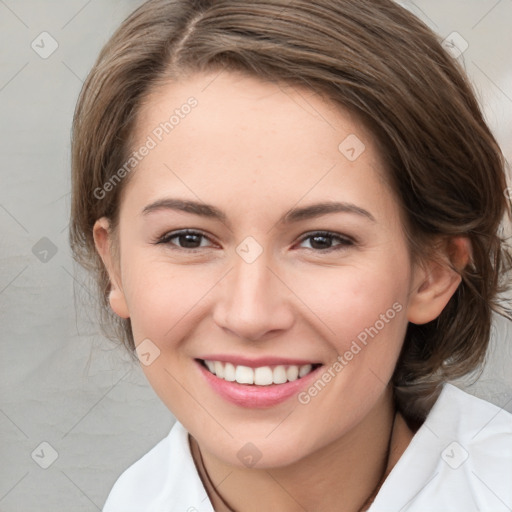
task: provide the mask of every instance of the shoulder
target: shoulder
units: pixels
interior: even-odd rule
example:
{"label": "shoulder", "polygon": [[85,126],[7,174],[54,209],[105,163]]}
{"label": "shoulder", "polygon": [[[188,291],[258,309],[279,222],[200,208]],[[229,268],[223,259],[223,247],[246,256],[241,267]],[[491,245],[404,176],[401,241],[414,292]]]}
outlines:
{"label": "shoulder", "polygon": [[[443,451],[442,456],[449,460],[453,450],[461,453],[460,466],[467,463],[475,475],[479,470],[484,472],[491,466],[501,469],[503,476],[510,476],[508,482],[512,482],[512,414],[501,407],[472,395],[450,384],[446,384],[441,395],[427,419],[426,424],[428,428],[438,432],[441,439],[445,441],[452,440],[453,446]],[[458,464],[452,463],[450,467]]]}
{"label": "shoulder", "polygon": [[150,512],[164,510],[179,510],[185,512],[213,512],[205,491],[194,464],[190,451],[188,440],[188,431],[177,421],[171,429],[168,435],[143,456],[122,473],[111,490],[102,512]]}
{"label": "shoulder", "polygon": [[391,510],[401,510],[413,512],[427,510],[491,512],[510,511],[512,504],[512,415],[502,408],[469,394],[450,384],[445,384],[440,396],[423,424],[385,482],[370,510],[376,512]]}
{"label": "shoulder", "polygon": [[427,419],[430,425],[443,424],[461,428],[461,436],[468,439],[468,444],[476,444],[486,440],[491,442],[502,435],[510,440],[509,436],[512,435],[512,414],[506,411],[505,409],[468,393],[451,384],[445,384],[439,398]]}

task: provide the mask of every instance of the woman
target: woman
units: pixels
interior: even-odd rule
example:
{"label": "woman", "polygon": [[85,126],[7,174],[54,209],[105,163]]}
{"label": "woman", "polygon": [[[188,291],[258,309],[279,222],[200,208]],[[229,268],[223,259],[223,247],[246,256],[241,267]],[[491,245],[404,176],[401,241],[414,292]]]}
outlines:
{"label": "woman", "polygon": [[152,387],[178,420],[168,436],[123,474],[110,493],[104,512],[173,510],[260,511],[509,510],[512,505],[512,422],[509,414],[452,386],[449,381],[473,371],[483,361],[489,337],[492,311],[500,309],[499,292],[505,285],[512,257],[499,226],[510,213],[503,158],[461,70],[427,27],[392,1],[183,1],[150,0],[129,17],[106,45],[85,84],[75,114],[73,141],[73,201],[71,240],[76,259],[95,273],[107,321],[141,365]]}

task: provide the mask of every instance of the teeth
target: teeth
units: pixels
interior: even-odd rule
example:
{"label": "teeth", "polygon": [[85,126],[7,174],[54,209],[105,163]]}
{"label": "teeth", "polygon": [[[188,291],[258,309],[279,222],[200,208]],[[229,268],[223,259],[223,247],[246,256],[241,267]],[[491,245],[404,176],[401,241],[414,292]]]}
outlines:
{"label": "teeth", "polygon": [[[235,372],[235,382],[242,384],[254,384],[254,371],[252,368],[244,366],[237,366]],[[219,376],[219,374],[216,375]]]}
{"label": "teeth", "polygon": [[224,365],[220,362],[219,361],[215,361],[214,364],[215,374],[220,378],[224,378]]}
{"label": "teeth", "polygon": [[227,381],[235,381],[236,377],[236,373],[234,365],[230,363],[226,363],[224,367],[224,379]]}
{"label": "teeth", "polygon": [[288,381],[292,381],[297,380],[299,373],[299,367],[297,366],[289,366],[287,370],[287,377]]}
{"label": "teeth", "polygon": [[304,365],[300,367],[299,372],[299,378],[300,378],[306,375],[311,372],[312,368],[312,365],[308,364],[309,365]]}
{"label": "teeth", "polygon": [[313,367],[310,363],[302,366],[294,365],[285,366],[279,365],[272,368],[268,366],[253,368],[240,365],[236,366],[231,363],[225,363],[218,361],[214,361],[204,360],[205,364],[211,373],[227,381],[243,384],[265,386],[273,384],[282,384],[290,381],[294,381],[305,376],[311,372]]}
{"label": "teeth", "polygon": [[284,366],[280,365],[274,368],[273,373],[273,382],[276,384],[281,384],[287,382],[286,368]]}
{"label": "teeth", "polygon": [[255,377],[254,378],[254,383],[257,385],[263,385],[261,386],[271,385],[273,382],[273,373],[271,367],[265,366],[267,367],[259,367],[254,370]]}

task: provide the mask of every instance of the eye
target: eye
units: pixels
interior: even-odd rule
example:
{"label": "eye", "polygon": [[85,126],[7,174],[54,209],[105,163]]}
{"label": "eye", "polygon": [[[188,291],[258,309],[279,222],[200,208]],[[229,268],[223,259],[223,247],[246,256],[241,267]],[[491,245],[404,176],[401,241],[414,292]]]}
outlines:
{"label": "eye", "polygon": [[[154,243],[169,245],[174,248],[186,250],[193,250],[212,246],[210,239],[203,232],[189,229],[167,233],[157,239]],[[324,231],[318,231],[302,237],[300,244],[308,243],[309,247],[303,245],[304,248],[313,250],[319,252],[327,252],[344,249],[355,244],[354,240],[346,236],[335,233]]]}
{"label": "eye", "polygon": [[198,231],[188,229],[179,231],[167,233],[154,242],[156,244],[164,244],[174,246],[178,249],[191,250],[197,249],[203,247],[208,247],[211,245],[202,243],[210,240],[204,234]]}
{"label": "eye", "polygon": [[327,252],[335,250],[342,250],[355,244],[354,240],[348,237],[335,233],[324,231],[320,231],[318,232],[312,233],[305,236],[301,239],[301,245],[305,242],[309,243],[309,247],[306,246],[305,248],[323,252]]}

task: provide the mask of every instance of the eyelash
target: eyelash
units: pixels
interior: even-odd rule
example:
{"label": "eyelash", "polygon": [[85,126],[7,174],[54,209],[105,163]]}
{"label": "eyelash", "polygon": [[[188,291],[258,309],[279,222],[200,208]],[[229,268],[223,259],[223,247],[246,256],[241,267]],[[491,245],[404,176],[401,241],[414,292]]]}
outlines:
{"label": "eyelash", "polygon": [[[300,239],[298,243],[302,243],[305,241],[317,237],[322,237],[339,241],[339,244],[328,248],[323,249],[305,248],[315,252],[328,253],[345,249],[356,244],[355,240],[350,237],[327,231],[315,231],[307,234]],[[196,252],[204,247],[188,248],[183,248],[171,243],[172,240],[181,236],[192,235],[197,235],[203,237],[211,242],[210,238],[205,234],[200,231],[189,229],[166,233],[153,242],[155,245],[162,244],[170,245],[174,249],[191,253]]]}

